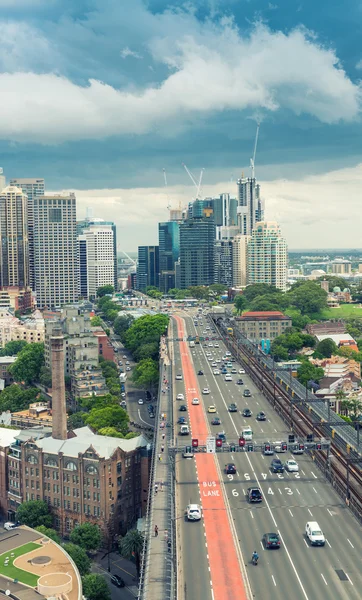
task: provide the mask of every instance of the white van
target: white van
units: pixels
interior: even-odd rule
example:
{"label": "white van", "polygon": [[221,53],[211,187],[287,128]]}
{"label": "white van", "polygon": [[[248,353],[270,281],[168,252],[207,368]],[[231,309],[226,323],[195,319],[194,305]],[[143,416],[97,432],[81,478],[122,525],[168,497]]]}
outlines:
{"label": "white van", "polygon": [[307,537],[312,545],[320,546],[324,546],[325,544],[325,538],[323,533],[320,527],[317,522],[307,522],[306,525],[305,532]]}
{"label": "white van", "polygon": [[241,435],[243,439],[247,441],[251,441],[253,436],[253,432],[251,428],[249,427],[247,427],[242,430],[242,434]]}
{"label": "white van", "polygon": [[4,525],[4,529],[9,531],[14,529],[18,526],[15,523],[11,522],[5,522]]}
{"label": "white van", "polygon": [[181,425],[180,431],[180,435],[189,435],[189,429],[188,425],[184,424],[185,425]]}

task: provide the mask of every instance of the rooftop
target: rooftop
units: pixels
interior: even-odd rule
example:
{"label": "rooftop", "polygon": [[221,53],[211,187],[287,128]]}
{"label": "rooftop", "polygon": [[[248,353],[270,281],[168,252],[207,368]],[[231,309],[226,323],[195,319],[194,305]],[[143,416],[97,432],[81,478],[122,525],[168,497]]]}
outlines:
{"label": "rooftop", "polygon": [[251,312],[246,312],[241,315],[242,316],[235,319],[240,320],[283,320],[287,319],[291,320],[291,317],[288,316],[279,311],[249,311]]}
{"label": "rooftop", "polygon": [[131,452],[140,447],[146,447],[150,442],[142,435],[129,440],[107,436],[96,435],[89,427],[85,426],[74,430],[75,437],[65,440],[58,440],[51,437],[44,437],[36,442],[36,445],[44,451],[51,454],[55,454],[62,452],[65,456],[77,458],[79,454],[84,454],[91,446],[101,458],[109,459],[119,447],[123,452]]}
{"label": "rooftop", "polygon": [[346,333],[341,333],[339,334],[316,334],[315,338],[316,337],[318,341],[321,341],[325,339],[331,339],[338,345],[343,342],[352,342],[356,343],[354,339],[350,334]]}

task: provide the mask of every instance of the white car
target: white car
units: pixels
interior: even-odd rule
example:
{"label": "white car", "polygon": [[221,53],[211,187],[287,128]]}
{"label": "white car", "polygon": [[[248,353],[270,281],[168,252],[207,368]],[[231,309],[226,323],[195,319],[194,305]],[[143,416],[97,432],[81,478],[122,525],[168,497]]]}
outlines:
{"label": "white car", "polygon": [[210,394],[210,392],[209,388],[203,388],[202,393],[205,394]]}
{"label": "white car", "polygon": [[127,365],[130,365],[130,362],[128,361],[127,360],[125,364]]}
{"label": "white car", "polygon": [[189,504],[186,508],[186,514],[188,521],[197,521],[201,519],[201,507],[197,504]]}
{"label": "white car", "polygon": [[207,352],[205,353],[207,357],[211,356],[211,352]]}
{"label": "white car", "polygon": [[299,471],[299,467],[298,463],[294,460],[292,459],[290,459],[286,461],[284,466],[285,466],[286,471],[291,472],[297,472]]}
{"label": "white car", "polygon": [[221,363],[221,359],[216,359],[215,363],[216,362],[217,363]]}
{"label": "white car", "polygon": [[199,399],[197,398],[193,398],[192,401],[192,405],[199,405]]}
{"label": "white car", "polygon": [[176,400],[180,400],[183,401],[184,399],[184,395],[181,393],[179,393],[178,395],[177,393]]}
{"label": "white car", "polygon": [[220,371],[217,369],[216,368],[213,372],[214,375],[220,375]]}
{"label": "white car", "polygon": [[127,355],[123,355],[123,359],[127,359]]}
{"label": "white car", "polygon": [[325,537],[317,522],[307,522],[305,532],[307,537],[312,545],[324,546],[325,544]]}
{"label": "white car", "polygon": [[139,399],[138,402],[139,405],[143,405],[144,404],[144,400],[143,399]]}
{"label": "white car", "polygon": [[182,374],[177,374],[175,378],[177,380],[181,380],[183,379]]}
{"label": "white car", "polygon": [[217,367],[217,363],[215,362],[214,361],[211,365],[211,367]]}
{"label": "white car", "polygon": [[242,369],[239,369],[238,373],[241,374],[245,374],[245,370],[241,368]]}
{"label": "white car", "polygon": [[217,343],[215,343],[214,346],[215,348],[219,348],[219,344]]}
{"label": "white car", "polygon": [[126,369],[127,372],[131,371],[131,367],[129,366],[127,366]]}
{"label": "white car", "polygon": [[[274,442],[273,441],[273,446],[276,453],[285,453],[287,450],[287,446],[286,442],[278,441]],[[284,443],[284,448],[283,446]]]}
{"label": "white car", "polygon": [[213,343],[209,343],[208,345],[209,347],[213,347]]}
{"label": "white car", "polygon": [[232,381],[232,378],[230,374],[226,374],[224,380],[229,382]]}
{"label": "white car", "polygon": [[124,392],[122,392],[121,395],[122,398],[125,398],[126,397],[126,393]]}
{"label": "white car", "polygon": [[[11,522],[5,522],[4,525],[4,529],[9,531],[16,528],[18,526],[15,523]],[[201,519],[201,516],[200,517]]]}

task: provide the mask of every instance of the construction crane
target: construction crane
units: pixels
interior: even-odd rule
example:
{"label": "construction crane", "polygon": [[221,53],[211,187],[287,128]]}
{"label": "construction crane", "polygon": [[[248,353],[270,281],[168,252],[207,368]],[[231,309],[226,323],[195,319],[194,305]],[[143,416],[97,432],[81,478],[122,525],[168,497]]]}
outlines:
{"label": "construction crane", "polygon": [[117,245],[117,250],[126,256],[131,262],[134,266],[137,266],[137,261],[136,261],[129,256],[125,251],[120,248],[120,245]]}
{"label": "construction crane", "polygon": [[167,210],[170,210],[171,208],[170,200],[168,192],[168,186],[166,172],[165,168],[163,168],[164,182],[166,192],[167,196]]}
{"label": "construction crane", "polygon": [[191,172],[187,167],[185,163],[182,163],[182,165],[189,176],[194,185],[196,189],[196,199],[200,199],[201,185],[203,176],[204,168],[202,168],[200,174],[198,183],[195,178]]}
{"label": "construction crane", "polygon": [[251,174],[251,178],[254,179],[255,177],[255,162],[257,146],[259,132],[260,124],[261,123],[257,122],[257,127],[255,139],[253,156],[250,160]]}

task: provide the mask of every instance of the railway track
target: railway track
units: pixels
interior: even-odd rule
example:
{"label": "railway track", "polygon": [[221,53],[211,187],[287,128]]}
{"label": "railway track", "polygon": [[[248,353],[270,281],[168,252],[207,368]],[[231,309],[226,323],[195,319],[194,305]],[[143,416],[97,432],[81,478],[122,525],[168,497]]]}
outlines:
{"label": "railway track", "polygon": [[[316,464],[360,522],[362,523],[362,472],[360,466],[362,462],[362,458],[355,448],[348,445],[332,428],[332,438],[330,425],[322,419],[313,408],[310,398],[303,400],[290,393],[290,387],[274,373],[269,372],[266,366],[262,364],[248,348],[239,344],[233,339],[220,332],[226,344],[236,357],[241,358],[254,382],[291,430],[295,435],[306,438],[308,434],[312,434],[319,438],[326,438],[331,440],[330,452],[322,451],[315,452],[311,451],[312,458]],[[335,414],[331,410],[331,417]]]}

